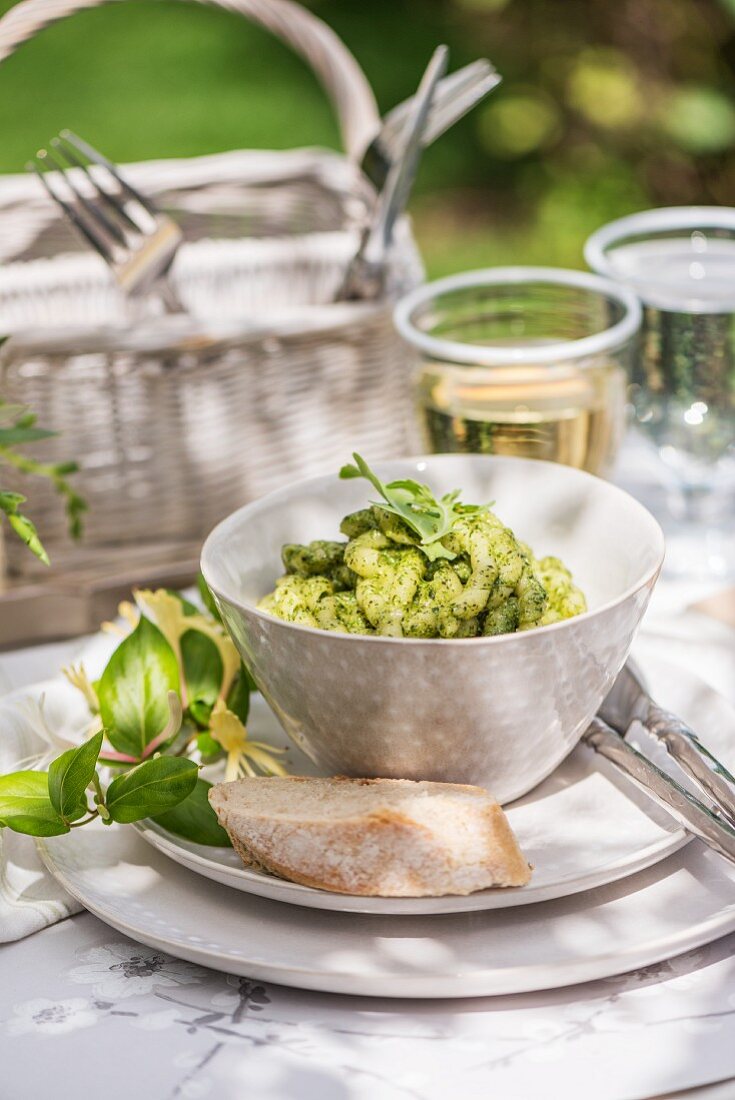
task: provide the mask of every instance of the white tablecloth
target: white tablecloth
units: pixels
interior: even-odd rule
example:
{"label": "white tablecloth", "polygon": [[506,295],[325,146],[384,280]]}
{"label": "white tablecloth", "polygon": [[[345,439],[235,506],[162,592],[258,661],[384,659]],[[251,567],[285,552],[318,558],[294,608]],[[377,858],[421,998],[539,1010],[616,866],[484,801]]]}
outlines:
{"label": "white tablecloth", "polygon": [[[85,912],[0,950],[0,1100],[69,1100],[102,1095],[114,1100],[212,1097],[221,1100],[433,1100],[455,1095],[463,1100],[532,1100],[543,1095],[551,1100],[640,1100],[727,1079],[720,1087],[695,1092],[699,1100],[732,1100],[735,1086],[735,934],[685,956],[627,975],[558,991],[456,1002],[401,1002],[331,996],[261,985],[182,964],[129,941]],[[693,592],[663,585],[645,623],[641,646],[686,665],[735,701],[735,632],[711,619],[679,610]],[[50,677],[85,643],[77,642],[0,655],[0,685],[6,690]]]}

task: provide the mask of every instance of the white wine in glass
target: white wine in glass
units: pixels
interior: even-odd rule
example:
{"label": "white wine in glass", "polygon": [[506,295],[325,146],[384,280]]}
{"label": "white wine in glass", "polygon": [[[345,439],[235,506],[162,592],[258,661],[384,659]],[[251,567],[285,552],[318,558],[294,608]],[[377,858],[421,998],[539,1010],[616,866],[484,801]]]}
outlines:
{"label": "white wine in glass", "polygon": [[423,362],[416,378],[417,413],[426,446],[433,452],[464,452],[519,456],[563,463],[601,475],[608,474],[618,449],[625,420],[626,373],[616,362],[604,362],[581,371],[573,366],[516,366],[504,368],[459,368],[450,364]]}
{"label": "white wine in glass", "polygon": [[417,414],[427,448],[435,452],[467,452],[516,456],[559,462],[602,475],[609,474],[624,431],[627,375],[642,310],[634,294],[605,279],[579,272],[548,268],[497,268],[454,276],[416,290],[399,304],[394,318],[406,342],[420,354],[415,376]]}

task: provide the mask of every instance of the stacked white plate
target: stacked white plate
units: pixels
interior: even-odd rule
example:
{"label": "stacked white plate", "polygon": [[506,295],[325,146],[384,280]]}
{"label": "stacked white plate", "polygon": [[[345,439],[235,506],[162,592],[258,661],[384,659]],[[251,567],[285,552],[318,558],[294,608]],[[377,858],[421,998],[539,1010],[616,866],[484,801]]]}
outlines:
{"label": "stacked white plate", "polygon": [[[464,897],[409,899],[356,898],[308,888],[245,869],[231,850],[197,846],[148,823],[135,827],[91,827],[71,835],[38,841],[40,853],[49,870],[82,904],[114,928],[143,943],[215,969],[307,989],[388,997],[460,997],[531,991],[605,977],[650,964],[713,940],[735,928],[735,868],[690,838],[669,816],[629,785],[586,747],[578,747],[548,781],[506,809],[521,846],[535,870],[529,887],[491,890]],[[654,696],[694,725],[701,737],[725,763],[735,768],[735,709],[691,673],[656,660],[642,661]],[[44,685],[46,720],[60,722],[77,703],[69,686],[57,681]],[[254,737],[284,745],[283,733],[261,699],[257,699],[250,725]],[[313,766],[293,748],[288,749],[290,771],[317,775]],[[33,720],[18,707],[1,703],[17,722]],[[37,699],[39,688],[25,691]]]}

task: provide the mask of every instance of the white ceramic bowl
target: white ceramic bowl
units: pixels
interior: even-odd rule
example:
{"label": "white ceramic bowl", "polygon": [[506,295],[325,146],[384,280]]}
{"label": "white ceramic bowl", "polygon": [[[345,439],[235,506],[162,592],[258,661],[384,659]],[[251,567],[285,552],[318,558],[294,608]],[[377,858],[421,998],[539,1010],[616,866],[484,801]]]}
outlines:
{"label": "white ceramic bowl", "polygon": [[202,569],[239,651],[290,738],[329,773],[454,781],[484,785],[503,803],[521,796],[550,774],[575,745],[621,668],[647,605],[664,557],[663,535],[656,521],[637,501],[611,484],[566,466],[522,459],[474,455],[437,455],[378,464],[383,479],[412,476],[441,493],[460,487],[465,502],[495,501],[494,510],[539,555],[554,554],[564,559],[587,596],[590,611],[573,619],[518,634],[464,640],[383,638],[327,632],[281,621],[255,607],[281,573],[281,544],[339,537],[339,520],[376,496],[365,480],[340,481],[336,474],[294,483],[238,510],[212,531],[202,551]]}

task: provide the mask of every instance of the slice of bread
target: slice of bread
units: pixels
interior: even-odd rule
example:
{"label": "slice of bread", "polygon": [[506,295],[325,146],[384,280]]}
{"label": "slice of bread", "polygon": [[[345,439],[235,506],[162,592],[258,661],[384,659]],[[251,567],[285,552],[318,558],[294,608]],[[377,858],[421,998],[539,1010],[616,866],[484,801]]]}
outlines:
{"label": "slice of bread", "polygon": [[210,803],[247,868],[261,869],[303,885],[351,895],[398,897],[464,895],[492,886],[523,886],[532,874],[501,808],[483,788],[468,786],[410,780],[287,777],[281,778],[251,778],[215,785],[209,792]]}

